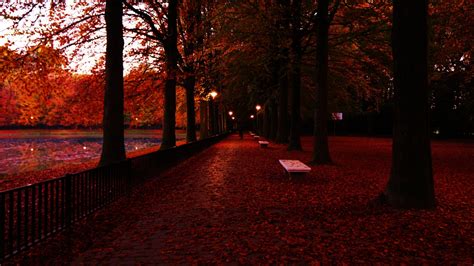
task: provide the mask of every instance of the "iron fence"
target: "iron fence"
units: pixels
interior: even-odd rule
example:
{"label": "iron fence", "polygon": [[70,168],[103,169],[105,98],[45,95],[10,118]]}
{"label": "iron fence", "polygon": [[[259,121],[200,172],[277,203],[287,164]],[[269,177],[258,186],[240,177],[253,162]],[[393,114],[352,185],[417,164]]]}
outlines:
{"label": "iron fence", "polygon": [[0,192],[0,262],[38,243],[55,233],[65,229],[74,223],[131,191],[132,187],[140,183],[148,177],[155,176],[161,171],[174,165],[211,145],[227,135],[223,134],[199,141],[160,151],[154,152],[113,164],[96,168],[27,186]]}

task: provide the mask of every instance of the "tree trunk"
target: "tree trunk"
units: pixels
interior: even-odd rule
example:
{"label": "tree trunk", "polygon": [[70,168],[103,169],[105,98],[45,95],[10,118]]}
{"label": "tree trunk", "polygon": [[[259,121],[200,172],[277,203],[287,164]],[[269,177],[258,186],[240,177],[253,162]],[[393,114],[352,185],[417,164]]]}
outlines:
{"label": "tree trunk", "polygon": [[217,102],[214,102],[214,110],[213,114],[214,118],[214,135],[216,135],[220,133],[219,130],[219,107]]}
{"label": "tree trunk", "polygon": [[184,85],[186,92],[186,99],[187,115],[186,138],[186,142],[188,143],[196,141],[196,129],[195,122],[196,124],[195,116],[195,112],[194,107],[195,109],[194,98],[194,92],[195,84],[196,80],[194,75],[189,75],[184,81]]}
{"label": "tree trunk", "polygon": [[288,143],[289,135],[289,126],[288,103],[288,78],[287,63],[288,53],[286,49],[284,49],[282,55],[284,64],[280,64],[279,90],[278,97],[278,124],[276,140],[277,143]]}
{"label": "tree trunk", "polygon": [[214,103],[211,97],[208,102],[208,118],[209,126],[208,124],[209,130],[210,137],[211,136],[215,134],[215,130],[214,125],[215,125],[214,120]]}
{"label": "tree trunk", "polygon": [[391,174],[383,197],[393,206],[404,208],[430,208],[435,206],[435,200],[432,170],[429,124],[429,109],[428,68],[427,57],[428,53],[427,42],[427,11],[428,5],[427,1],[393,0],[393,9],[392,49],[394,62],[394,127],[392,151],[392,163]]}
{"label": "tree trunk", "polygon": [[163,133],[162,142],[160,149],[167,149],[176,146],[175,123],[176,125],[176,92],[177,66],[178,51],[177,44],[177,0],[170,0],[168,8],[168,18],[167,35],[164,47],[166,58],[166,74],[164,107]]}
{"label": "tree trunk", "polygon": [[[187,24],[186,35],[181,35],[184,48],[184,53],[186,61],[184,68],[185,74],[184,86],[186,91],[186,106],[187,114],[186,137],[186,142],[188,143],[196,141],[196,120],[194,96],[196,80],[195,73],[195,65],[193,55],[196,47],[199,49],[202,45],[203,37],[201,33],[198,33],[201,28],[201,0],[195,0],[191,6],[187,11],[184,22]],[[196,27],[199,29],[196,31]]]}
{"label": "tree trunk", "polygon": [[294,13],[293,15],[292,32],[291,55],[291,87],[292,91],[291,104],[290,129],[290,136],[288,150],[302,150],[300,139],[300,105],[301,75],[302,50],[301,43],[300,23],[301,15],[301,1],[293,1],[293,9]]}
{"label": "tree trunk", "polygon": [[268,139],[270,135],[270,125],[271,121],[270,120],[271,118],[270,113],[269,102],[267,101],[268,102],[264,105],[263,119],[263,137]]}
{"label": "tree trunk", "polygon": [[278,114],[276,101],[273,99],[271,100],[270,111],[271,115],[270,124],[270,139],[272,140],[276,140],[277,131],[278,123]]}
{"label": "tree trunk", "polygon": [[316,55],[317,59],[316,101],[314,123],[314,132],[313,163],[318,164],[326,164],[331,163],[328,141],[328,130],[327,126],[328,118],[328,34],[329,30],[328,9],[329,0],[318,0],[318,22],[317,45]]}
{"label": "tree trunk", "polygon": [[122,21],[123,11],[121,1],[115,0],[107,0],[105,16],[107,33],[106,56],[106,83],[104,101],[103,132],[103,141],[100,165],[104,165],[124,160],[126,157],[124,142],[124,98],[123,75],[123,49],[124,45],[122,27]]}
{"label": "tree trunk", "polygon": [[208,124],[208,113],[207,102],[201,99],[200,104],[200,141],[209,137]]}

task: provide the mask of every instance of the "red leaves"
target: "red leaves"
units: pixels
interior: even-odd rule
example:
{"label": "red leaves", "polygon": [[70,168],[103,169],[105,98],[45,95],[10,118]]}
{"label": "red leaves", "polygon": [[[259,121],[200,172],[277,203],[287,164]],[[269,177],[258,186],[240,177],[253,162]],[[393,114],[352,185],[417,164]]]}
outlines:
{"label": "red leaves", "polygon": [[[260,149],[256,142],[247,138],[241,141],[236,135],[227,140],[219,143],[142,186],[130,197],[99,213],[95,220],[76,228],[74,237],[75,245],[88,238],[94,247],[79,249],[71,259],[90,263],[99,262],[110,262],[122,255],[132,258],[134,263],[192,264],[235,263],[244,264],[338,262],[365,264],[379,263],[440,264],[457,263],[472,264],[472,216],[474,203],[469,188],[474,166],[462,163],[473,154],[472,144],[435,143],[433,147],[436,187],[439,206],[434,210],[427,211],[411,210],[398,210],[375,204],[369,204],[382,190],[387,182],[390,164],[390,140],[340,137],[330,139],[331,151],[336,164],[331,166],[314,166],[310,174],[289,180],[278,163],[279,158],[299,159],[305,163],[311,159],[311,138],[303,138],[304,152],[287,152],[285,146],[273,144],[270,149]],[[56,261],[67,262],[70,256],[42,247],[36,256],[49,257]]]}

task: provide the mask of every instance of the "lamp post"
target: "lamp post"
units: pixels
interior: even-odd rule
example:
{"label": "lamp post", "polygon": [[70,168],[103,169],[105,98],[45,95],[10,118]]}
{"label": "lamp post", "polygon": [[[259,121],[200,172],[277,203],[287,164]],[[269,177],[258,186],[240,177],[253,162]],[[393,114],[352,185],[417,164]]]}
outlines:
{"label": "lamp post", "polygon": [[261,106],[260,105],[256,105],[256,123],[257,125],[256,130],[259,135],[260,135],[259,120],[259,115],[258,113],[261,108]]}
{"label": "lamp post", "polygon": [[229,129],[233,131],[234,129],[233,121],[232,121],[234,117],[233,118],[234,112],[230,110],[229,112],[228,110],[228,113],[230,120],[229,119],[225,119],[227,125]]}
{"label": "lamp post", "polygon": [[210,98],[210,109],[209,107],[210,119],[209,123],[210,121],[211,134],[214,135],[217,133],[216,121],[217,118],[215,112],[216,109],[214,105],[214,100],[217,96],[219,94],[215,91],[211,91],[209,94]]}
{"label": "lamp post", "polygon": [[[253,132],[255,129],[255,125],[254,121],[251,121],[252,129]],[[251,116],[250,114],[250,119],[253,120],[255,116],[252,114]]]}

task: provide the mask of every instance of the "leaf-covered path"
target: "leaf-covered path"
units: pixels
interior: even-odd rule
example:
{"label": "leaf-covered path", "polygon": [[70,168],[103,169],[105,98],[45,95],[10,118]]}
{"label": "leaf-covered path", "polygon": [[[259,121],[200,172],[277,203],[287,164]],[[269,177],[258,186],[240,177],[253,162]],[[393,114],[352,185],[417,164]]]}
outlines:
{"label": "leaf-covered path", "polygon": [[474,155],[474,145],[470,143],[433,143],[433,150],[437,199],[439,204],[436,210],[425,211],[413,210],[395,210],[371,202],[383,189],[389,173],[391,143],[389,139],[335,137],[331,139],[331,152],[337,164],[329,166],[314,166],[309,174],[289,181],[277,159],[299,159],[307,163],[311,157],[311,138],[303,138],[304,152],[287,152],[285,146],[271,143],[269,148],[263,149],[247,134],[243,141],[233,135],[137,188],[129,198],[121,199],[75,227],[69,235],[62,234],[15,260],[19,262],[109,264],[124,263],[137,264],[218,263],[235,262],[245,264],[284,262],[351,262],[356,263],[379,262],[443,263],[454,262],[471,264],[473,259],[473,200],[472,181],[474,169],[473,164],[462,163]]}

